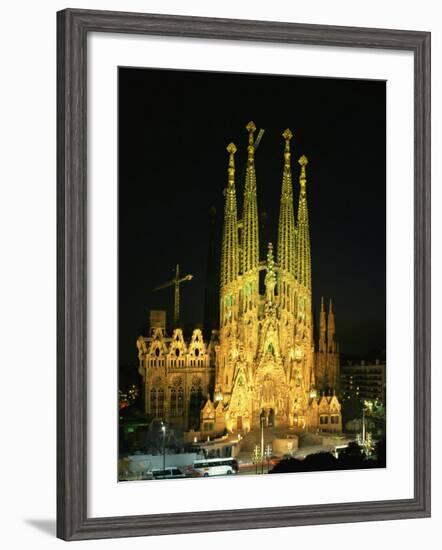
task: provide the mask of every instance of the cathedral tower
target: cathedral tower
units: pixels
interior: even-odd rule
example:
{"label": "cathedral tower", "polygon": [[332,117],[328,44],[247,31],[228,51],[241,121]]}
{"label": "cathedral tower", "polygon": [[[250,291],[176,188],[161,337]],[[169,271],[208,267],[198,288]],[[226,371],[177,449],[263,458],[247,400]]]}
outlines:
{"label": "cathedral tower", "polygon": [[332,302],[330,298],[328,313],[327,326],[327,361],[328,379],[330,387],[334,389],[339,389],[339,358],[337,346],[335,339],[335,321]]}
{"label": "cathedral tower", "polygon": [[321,299],[319,333],[318,349],[316,355],[316,379],[319,391],[324,391],[328,383],[326,376],[327,364],[327,326],[326,313],[324,305],[324,299],[322,296]]}
{"label": "cathedral tower", "polygon": [[244,191],[242,229],[242,282],[239,294],[239,300],[242,317],[241,330],[243,334],[244,349],[247,359],[251,361],[256,352],[258,337],[259,278],[259,248],[257,192],[254,153],[255,155],[254,134],[257,128],[252,120],[246,127],[248,133],[247,162]]}
{"label": "cathedral tower", "polygon": [[233,380],[233,369],[232,358],[237,352],[238,323],[239,307],[239,273],[240,269],[239,262],[239,241],[235,179],[235,165],[234,156],[237,150],[235,144],[231,143],[226,147],[229,154],[228,167],[228,181],[225,193],[225,203],[223,227],[220,286],[220,345],[217,350],[217,362],[219,366],[217,370],[216,382],[217,390],[226,395],[229,394]]}
{"label": "cathedral tower", "polygon": [[[235,144],[231,143],[226,147],[229,154],[228,173],[228,184],[225,193],[225,199],[224,220],[222,242],[221,273],[221,294],[228,293],[231,286],[237,279],[239,272],[239,256],[238,233],[237,206],[235,182],[235,167],[234,156],[237,150]],[[227,319],[232,319],[233,307],[223,307],[223,320],[225,323]]]}
{"label": "cathedral tower", "polygon": [[336,349],[336,344],[334,340],[335,336],[335,324],[334,315],[332,307],[332,301],[330,298],[328,314],[327,333],[327,353],[335,353]]}
{"label": "cathedral tower", "polygon": [[296,311],[297,322],[296,327],[295,345],[298,354],[302,355],[302,367],[304,378],[310,390],[314,388],[315,382],[313,359],[314,347],[312,309],[311,276],[311,263],[310,238],[306,187],[307,185],[306,166],[309,160],[303,154],[298,161],[301,167],[299,179],[300,190],[299,195],[297,221],[295,267],[295,273],[297,282]]}
{"label": "cathedral tower", "polygon": [[326,322],[326,314],[324,306],[324,299],[325,298],[321,297],[320,323],[319,330],[319,353],[325,353],[327,345],[326,342],[327,325]]}
{"label": "cathedral tower", "polygon": [[318,389],[324,393],[330,393],[331,390],[339,391],[339,377],[340,373],[339,366],[339,355],[338,346],[335,337],[335,319],[331,298],[329,303],[328,314],[324,308],[324,300],[322,297],[321,302],[320,320],[319,337],[319,342],[315,360]]}
{"label": "cathedral tower", "polygon": [[278,230],[278,262],[279,266],[278,291],[282,330],[280,332],[280,346],[283,353],[293,346],[294,324],[294,305],[296,288],[295,273],[296,230],[295,230],[294,207],[291,164],[290,142],[293,136],[291,130],[287,128],[282,135],[285,141],[283,174],[282,181]]}

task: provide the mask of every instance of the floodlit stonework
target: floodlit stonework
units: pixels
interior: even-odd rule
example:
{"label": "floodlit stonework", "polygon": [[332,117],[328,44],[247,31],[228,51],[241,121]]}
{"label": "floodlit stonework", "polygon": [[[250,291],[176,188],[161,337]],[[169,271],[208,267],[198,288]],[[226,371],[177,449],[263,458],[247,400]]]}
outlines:
{"label": "floodlit stonework", "polygon": [[176,328],[170,338],[166,336],[164,326],[153,329],[150,336],[138,338],[139,370],[144,379],[146,412],[184,429],[199,427],[203,434],[217,434],[223,431],[247,433],[261,424],[298,431],[308,430],[341,431],[341,407],[336,394],[339,378],[339,355],[335,335],[335,323],[331,300],[327,315],[322,300],[319,324],[319,340],[316,354],[313,333],[310,241],[307,198],[307,157],[300,156],[299,193],[296,223],[292,179],[291,147],[292,133],[288,128],[283,134],[285,144],[277,246],[268,243],[266,259],[260,260],[259,253],[257,186],[255,167],[255,124],[251,122],[247,125],[248,137],[248,154],[242,213],[242,220],[238,218],[235,172],[236,145],[228,145],[228,170],[221,254],[219,331],[213,333],[210,343],[204,342],[202,332],[195,329],[190,342],[185,343],[181,329]]}

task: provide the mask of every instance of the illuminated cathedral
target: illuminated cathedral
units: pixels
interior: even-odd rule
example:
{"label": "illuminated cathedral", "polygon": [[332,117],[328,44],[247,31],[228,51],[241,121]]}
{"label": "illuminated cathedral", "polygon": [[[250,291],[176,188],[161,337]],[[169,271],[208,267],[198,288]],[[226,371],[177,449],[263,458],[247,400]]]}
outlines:
{"label": "illuminated cathedral", "polygon": [[292,177],[291,147],[292,131],[284,130],[284,156],[277,247],[268,242],[266,258],[260,258],[257,188],[255,165],[255,124],[251,122],[246,126],[248,133],[247,161],[241,219],[238,215],[235,169],[236,146],[232,143],[227,146],[228,158],[220,270],[220,314],[218,330],[213,331],[210,342],[205,342],[199,328],[194,331],[190,341],[186,344],[181,328],[175,328],[171,336],[166,336],[165,323],[152,327],[150,336],[137,338],[139,370],[144,382],[144,398],[146,413],[184,430],[197,429],[204,434],[217,435],[224,431],[246,433],[265,422],[266,425],[294,431],[315,430],[341,432],[341,407],[337,395],[339,376],[339,352],[335,336],[335,323],[331,300],[327,313],[321,300],[318,344],[315,350],[312,308],[311,259],[307,196],[307,159],[304,155],[299,158],[299,194],[296,221]]}

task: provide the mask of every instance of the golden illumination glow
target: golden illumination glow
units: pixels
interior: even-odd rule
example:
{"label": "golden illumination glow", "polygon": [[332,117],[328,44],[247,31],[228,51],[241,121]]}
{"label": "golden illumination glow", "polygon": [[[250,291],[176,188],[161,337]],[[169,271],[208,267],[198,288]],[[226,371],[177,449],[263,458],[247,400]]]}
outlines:
{"label": "golden illumination glow", "polygon": [[[293,134],[288,128],[283,132],[284,144],[277,247],[267,242],[267,258],[259,258],[258,188],[255,167],[255,122],[247,123],[247,159],[241,220],[238,216],[235,171],[236,144],[227,145],[228,160],[221,253],[219,329],[208,343],[204,342],[201,331],[195,329],[190,344],[186,344],[181,330],[175,330],[171,338],[167,338],[163,329],[155,329],[149,338],[140,337],[137,342],[141,373],[144,377],[146,412],[188,429],[200,429],[203,437],[208,441],[225,430],[242,434],[265,425],[302,431],[309,430],[341,431],[341,406],[335,394],[339,379],[339,357],[335,334],[335,320],[331,300],[327,313],[322,299],[319,323],[319,341],[315,351],[313,330],[310,235],[307,198],[307,156],[299,157],[299,194],[296,202],[292,181],[291,151]],[[196,395],[208,395],[197,419],[190,414]],[[264,271],[265,292],[260,294],[260,271]],[[297,206],[297,217],[295,222],[295,202]]]}

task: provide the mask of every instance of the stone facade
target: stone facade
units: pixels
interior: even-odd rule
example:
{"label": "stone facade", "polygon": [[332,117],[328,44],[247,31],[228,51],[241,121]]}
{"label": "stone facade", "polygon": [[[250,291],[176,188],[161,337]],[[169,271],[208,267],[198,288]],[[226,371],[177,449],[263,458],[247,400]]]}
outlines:
{"label": "stone facade", "polygon": [[167,337],[163,327],[155,327],[150,337],[139,337],[137,343],[139,362],[139,371],[143,378],[145,411],[155,419],[167,421],[171,426],[185,430],[198,428],[200,421],[200,412],[202,404],[213,389],[215,372],[214,365],[214,342],[206,344],[203,339],[202,330],[194,329],[190,342],[186,343],[181,329],[175,329],[171,337]]}

